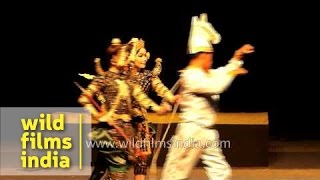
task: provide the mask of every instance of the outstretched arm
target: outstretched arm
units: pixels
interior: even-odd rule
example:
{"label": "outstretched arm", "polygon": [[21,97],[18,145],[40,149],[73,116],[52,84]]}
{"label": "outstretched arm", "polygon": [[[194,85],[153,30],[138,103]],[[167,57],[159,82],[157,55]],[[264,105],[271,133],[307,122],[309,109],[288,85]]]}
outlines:
{"label": "outstretched arm", "polygon": [[157,76],[152,78],[151,83],[152,87],[157,94],[159,96],[163,98],[167,101],[171,103],[174,103],[176,98],[175,97],[173,93],[163,84],[159,77],[158,78]]}
{"label": "outstretched arm", "polygon": [[184,83],[187,89],[194,93],[215,94],[220,94],[228,88],[237,75],[248,73],[245,69],[241,68],[243,64],[242,58],[244,54],[246,54],[254,52],[254,47],[250,45],[245,45],[238,49],[235,53],[233,57],[226,66],[214,70],[210,70],[208,74],[202,72],[198,70],[194,70],[183,74],[182,77]]}
{"label": "outstretched arm", "polygon": [[138,102],[140,106],[146,109],[151,110],[159,114],[164,114],[171,110],[168,107],[164,106],[160,106],[150,99],[143,91],[140,87],[139,85],[133,84],[132,83],[133,89],[133,96],[137,102]]}

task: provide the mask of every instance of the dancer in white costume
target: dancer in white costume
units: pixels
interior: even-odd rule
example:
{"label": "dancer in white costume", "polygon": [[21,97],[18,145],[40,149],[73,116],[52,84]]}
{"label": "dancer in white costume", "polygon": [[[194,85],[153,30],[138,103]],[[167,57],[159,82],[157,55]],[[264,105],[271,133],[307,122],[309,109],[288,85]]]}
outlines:
{"label": "dancer in white costume", "polygon": [[[181,122],[177,127],[176,133],[173,137],[171,146],[168,152],[161,179],[164,180],[179,180],[188,178],[193,168],[201,158],[205,168],[208,178],[213,180],[223,180],[231,178],[231,169],[222,152],[221,147],[217,146],[219,143],[219,132],[214,128],[216,117],[216,112],[213,105],[214,97],[216,97],[229,87],[229,86],[237,75],[248,73],[244,68],[241,68],[243,55],[254,52],[254,47],[248,44],[235,51],[234,55],[226,66],[215,69],[210,69],[212,65],[213,61],[214,50],[212,44],[216,44],[220,42],[221,36],[207,20],[207,14],[201,14],[200,17],[194,16],[192,18],[188,44],[188,53],[190,56],[190,60],[189,64],[185,69],[181,71],[180,78],[180,91],[181,99],[180,98]],[[180,142],[190,142],[187,147],[185,143]]]}

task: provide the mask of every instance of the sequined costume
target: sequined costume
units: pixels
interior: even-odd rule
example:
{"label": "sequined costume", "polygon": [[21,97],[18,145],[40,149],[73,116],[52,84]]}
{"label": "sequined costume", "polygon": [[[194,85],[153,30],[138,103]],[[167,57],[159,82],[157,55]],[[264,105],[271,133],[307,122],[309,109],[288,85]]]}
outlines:
{"label": "sequined costume", "polygon": [[[164,101],[168,102],[173,103],[175,97],[167,87],[160,81],[159,75],[162,69],[161,61],[160,57],[155,60],[156,64],[152,71],[143,69],[145,67],[138,67],[135,65],[138,58],[145,57],[145,61],[144,65],[151,55],[146,51],[144,42],[142,39],[132,38],[130,42],[134,45],[130,55],[131,57],[131,70],[127,73],[129,74],[128,79],[131,83],[140,85],[144,92],[144,93],[148,94],[151,87],[156,92],[158,96],[162,97]],[[133,113],[132,115],[134,120],[136,129],[135,140],[144,142],[148,143],[151,133],[145,131],[149,129],[149,127],[145,117],[146,108],[140,106],[138,102],[134,100],[132,103]],[[147,157],[143,156],[139,156],[134,167],[134,171],[135,175],[146,175],[147,165]],[[96,72],[101,75],[103,75],[106,73],[101,66],[100,59],[96,59],[95,64]],[[151,155],[151,151],[146,143],[140,150],[145,152],[150,151]],[[150,130],[155,131],[151,126]],[[133,69],[137,70],[139,71],[134,72]]]}
{"label": "sequined costume", "polygon": [[[145,93],[148,94],[151,87],[156,92],[158,96],[162,97],[167,102],[173,103],[174,99],[174,95],[171,92],[160,80],[159,75],[162,69],[161,63],[162,61],[159,57],[156,61],[156,65],[152,71],[139,67],[133,67],[138,71],[134,72],[134,71],[130,72],[129,80],[135,84],[139,84]],[[133,118],[136,120],[137,126],[142,126],[142,128],[137,128],[141,131],[137,131],[136,138],[137,140],[141,140],[148,139],[146,132],[142,130],[148,128],[148,123],[146,120],[145,114],[146,110],[142,107],[141,107],[137,101],[133,101],[132,108],[133,106]],[[147,171],[147,157],[140,156],[137,162],[134,167],[134,175],[146,175]],[[136,60],[138,55],[139,57],[145,56],[147,62],[149,55],[144,46],[144,42],[141,38],[140,40],[135,39],[137,45],[136,48]],[[131,63],[134,66],[135,62]],[[139,51],[142,49],[144,51]]]}
{"label": "sequined costume", "polygon": [[[131,81],[140,85],[143,90],[146,94],[150,92],[150,87],[156,92],[158,96],[162,97],[166,101],[172,103],[174,100],[174,96],[171,92],[162,82],[158,76],[154,75],[153,71],[147,70],[143,70],[130,77],[130,81]],[[138,103],[137,101],[133,101],[133,103],[134,113],[138,113],[137,114],[134,114],[134,116],[139,116],[141,112],[142,108]],[[138,112],[134,110],[138,109],[140,111]]]}
{"label": "sequined costume", "polygon": [[[108,178],[114,180],[120,180],[125,179],[129,160],[135,160],[134,148],[131,141],[135,133],[132,124],[132,101],[134,100],[144,107],[156,112],[160,111],[161,107],[148,98],[143,92],[140,87],[132,83],[126,81],[126,76],[121,75],[121,70],[115,68],[112,70],[110,69],[100,76],[95,77],[88,86],[85,92],[79,97],[78,101],[91,112],[94,118],[100,121],[97,126],[92,129],[91,136],[91,140],[104,145],[99,147],[95,147],[98,151],[98,156],[95,164],[95,168],[90,178],[92,180],[99,180],[105,173],[107,169],[108,172]],[[103,110],[103,112],[98,112],[92,101],[93,98],[98,99]]]}

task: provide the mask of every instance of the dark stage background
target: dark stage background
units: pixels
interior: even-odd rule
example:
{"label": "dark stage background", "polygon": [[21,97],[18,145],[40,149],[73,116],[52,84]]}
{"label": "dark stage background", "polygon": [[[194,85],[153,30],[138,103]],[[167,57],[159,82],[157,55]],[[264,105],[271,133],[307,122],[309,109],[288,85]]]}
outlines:
{"label": "dark stage background", "polygon": [[[127,42],[133,36],[143,38],[146,42],[146,47],[152,53],[147,67],[152,68],[154,64],[153,60],[157,57],[163,58],[163,70],[160,77],[169,88],[179,79],[177,71],[185,67],[188,62],[186,54],[187,42],[191,17],[206,12],[210,21],[222,36],[222,42],[215,46],[214,68],[225,64],[232,56],[234,51],[246,42],[255,46],[256,52],[245,57],[245,67],[250,73],[236,79],[233,84],[221,97],[220,110],[224,112],[269,112],[270,132],[271,137],[280,138],[320,138],[315,125],[316,120],[308,115],[301,113],[301,107],[305,106],[304,102],[298,101],[306,96],[300,91],[292,96],[288,94],[288,81],[282,81],[288,76],[281,68],[286,67],[290,60],[284,60],[278,52],[274,42],[275,36],[279,37],[288,33],[276,24],[279,23],[283,26],[294,18],[288,19],[286,15],[274,17],[276,10],[270,9],[263,10],[265,5],[249,4],[213,5],[200,1],[195,4],[181,4],[175,7],[169,3],[156,3],[143,8],[142,2],[135,2],[124,7],[125,2],[114,4],[94,4],[80,3],[71,5],[55,4],[16,4],[8,5],[9,11],[4,21],[4,26],[5,51],[10,56],[6,57],[2,56],[1,64],[2,90],[1,107],[12,107],[70,107],[79,106],[77,101],[80,91],[72,82],[76,81],[86,87],[88,81],[77,75],[79,73],[94,73],[94,57],[101,57],[103,65],[107,69],[108,62],[104,54],[105,47],[109,44],[112,37],[118,37]],[[281,46],[286,46],[291,43],[280,37],[279,41]],[[156,98],[152,93],[152,97]]]}

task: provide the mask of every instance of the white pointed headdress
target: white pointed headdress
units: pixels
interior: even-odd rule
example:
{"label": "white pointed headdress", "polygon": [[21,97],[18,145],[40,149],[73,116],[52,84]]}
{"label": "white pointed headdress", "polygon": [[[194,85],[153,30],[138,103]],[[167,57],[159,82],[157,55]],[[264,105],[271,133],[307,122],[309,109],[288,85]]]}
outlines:
{"label": "white pointed headdress", "polygon": [[191,26],[189,35],[188,46],[188,54],[194,54],[200,52],[213,52],[214,50],[212,44],[217,44],[221,41],[221,37],[219,33],[216,31],[210,22],[208,22],[207,14],[203,12],[198,19],[198,16],[193,16],[191,22]]}

